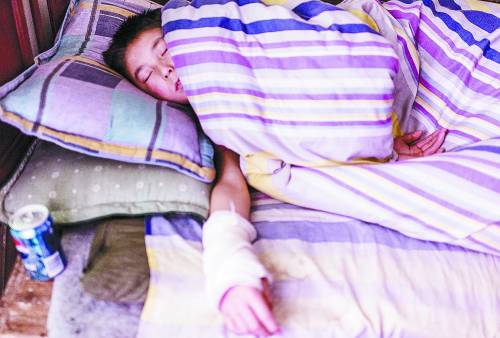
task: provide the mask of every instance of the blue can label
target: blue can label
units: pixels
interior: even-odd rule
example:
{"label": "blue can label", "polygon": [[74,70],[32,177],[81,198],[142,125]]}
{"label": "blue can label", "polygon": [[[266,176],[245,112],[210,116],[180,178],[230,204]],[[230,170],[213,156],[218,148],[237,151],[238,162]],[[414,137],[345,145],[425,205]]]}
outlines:
{"label": "blue can label", "polygon": [[66,260],[60,246],[60,241],[52,226],[52,220],[46,208],[42,206],[28,206],[21,209],[20,212],[15,214],[13,222],[11,225],[11,233],[14,239],[14,243],[19,253],[23,263],[31,278],[35,280],[45,281],[51,279],[61,273],[64,269],[66,265]]}

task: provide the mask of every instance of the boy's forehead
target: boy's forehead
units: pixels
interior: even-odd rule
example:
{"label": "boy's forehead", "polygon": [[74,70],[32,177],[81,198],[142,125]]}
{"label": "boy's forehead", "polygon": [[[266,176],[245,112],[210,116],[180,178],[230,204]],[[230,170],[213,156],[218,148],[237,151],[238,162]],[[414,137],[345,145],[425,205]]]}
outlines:
{"label": "boy's forehead", "polygon": [[162,32],[160,28],[152,28],[141,33],[132,41],[126,49],[124,58],[126,70],[132,77],[137,69],[143,65],[149,63],[153,58],[154,51],[158,44],[164,43]]}
{"label": "boy's forehead", "polygon": [[162,32],[160,28],[152,28],[142,32],[138,35],[136,39],[134,39],[131,43],[131,45],[138,42],[145,43],[150,43],[152,44],[160,40],[164,41]]}
{"label": "boy's forehead", "polygon": [[142,54],[146,54],[152,52],[157,45],[164,42],[162,32],[161,34],[161,29],[151,29],[141,33],[133,40],[131,42],[126,49],[125,55],[125,59]]}

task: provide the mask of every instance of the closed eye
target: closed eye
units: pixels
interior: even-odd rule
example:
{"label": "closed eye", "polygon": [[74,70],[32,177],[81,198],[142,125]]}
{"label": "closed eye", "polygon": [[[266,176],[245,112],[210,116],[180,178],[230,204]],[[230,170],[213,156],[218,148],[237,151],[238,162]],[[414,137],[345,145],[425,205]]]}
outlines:
{"label": "closed eye", "polygon": [[139,77],[138,75],[138,80],[142,83],[146,83],[149,79],[152,73],[152,71],[147,72],[149,73],[144,72],[140,73]]}
{"label": "closed eye", "polygon": [[168,49],[169,48],[165,48],[163,52],[161,53],[161,57],[162,57],[167,53]]}

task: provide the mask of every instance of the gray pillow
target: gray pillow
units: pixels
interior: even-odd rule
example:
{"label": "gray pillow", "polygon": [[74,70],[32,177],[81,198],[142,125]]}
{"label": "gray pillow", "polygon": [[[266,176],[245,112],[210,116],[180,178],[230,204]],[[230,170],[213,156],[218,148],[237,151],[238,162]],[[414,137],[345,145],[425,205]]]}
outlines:
{"label": "gray pillow", "polygon": [[149,284],[149,268],[146,251],[145,242],[144,218],[130,218],[128,219],[115,219],[100,223],[97,227],[90,250],[88,261],[81,279],[82,289],[98,299],[121,302],[144,302],[146,297]]}
{"label": "gray pillow", "polygon": [[48,207],[55,222],[60,224],[80,222],[91,219],[120,215],[137,215],[172,212],[174,211],[194,213],[206,217],[208,213],[210,185],[172,169],[161,167],[126,163],[93,157],[69,151],[50,143],[40,142],[23,171],[7,192],[2,205],[4,223],[18,209],[26,204],[39,203]]}

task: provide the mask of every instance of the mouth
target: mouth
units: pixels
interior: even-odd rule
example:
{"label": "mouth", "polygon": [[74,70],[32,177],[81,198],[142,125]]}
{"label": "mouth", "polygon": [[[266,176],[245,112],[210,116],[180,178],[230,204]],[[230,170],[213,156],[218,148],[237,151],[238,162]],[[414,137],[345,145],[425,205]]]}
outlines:
{"label": "mouth", "polygon": [[176,91],[178,91],[182,89],[182,85],[180,81],[180,80],[179,78],[176,82],[175,87]]}

